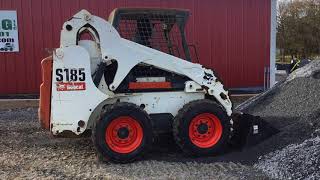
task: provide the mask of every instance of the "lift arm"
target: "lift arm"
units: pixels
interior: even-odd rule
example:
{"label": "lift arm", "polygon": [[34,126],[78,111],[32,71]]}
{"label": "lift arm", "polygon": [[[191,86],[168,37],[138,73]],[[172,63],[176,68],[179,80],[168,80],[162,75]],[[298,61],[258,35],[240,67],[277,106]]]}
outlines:
{"label": "lift arm", "polygon": [[85,30],[90,32],[93,36],[98,45],[97,47],[101,53],[101,59],[107,63],[113,60],[117,61],[118,67],[116,74],[112,83],[110,84],[109,89],[113,91],[117,89],[117,88],[132,68],[138,64],[143,63],[155,66],[155,67],[181,75],[186,76],[193,80],[194,84],[192,82],[186,83],[185,92],[195,92],[197,87],[201,87],[206,90],[207,94],[214,96],[217,101],[224,107],[228,115],[231,116],[232,110],[232,105],[227,92],[224,88],[222,84],[215,75],[212,70],[202,67],[202,65],[193,63],[187,61],[159,51],[122,38],[113,26],[105,20],[99,17],[91,15],[87,10],[81,10],[68,21],[64,23],[61,33],[61,48],[56,50],[57,54],[63,55],[64,46],[65,47],[78,45],[78,41],[81,34]]}

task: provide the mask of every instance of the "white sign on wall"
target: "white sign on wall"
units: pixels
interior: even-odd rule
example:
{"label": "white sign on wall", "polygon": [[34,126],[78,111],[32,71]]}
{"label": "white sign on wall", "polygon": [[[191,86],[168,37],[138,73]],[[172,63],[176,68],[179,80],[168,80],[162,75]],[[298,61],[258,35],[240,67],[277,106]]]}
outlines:
{"label": "white sign on wall", "polygon": [[14,11],[0,10],[0,52],[18,52],[19,50],[18,31],[17,15],[16,11]]}

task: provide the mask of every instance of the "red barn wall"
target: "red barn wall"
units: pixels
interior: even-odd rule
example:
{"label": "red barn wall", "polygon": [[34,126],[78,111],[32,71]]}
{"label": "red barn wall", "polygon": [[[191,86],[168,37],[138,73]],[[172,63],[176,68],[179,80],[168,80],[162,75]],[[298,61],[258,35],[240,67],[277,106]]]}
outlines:
{"label": "red barn wall", "polygon": [[107,18],[109,14],[114,8],[121,7],[148,7],[179,8],[188,9],[192,12],[187,25],[187,36],[189,43],[196,45],[199,55],[200,63],[215,70],[224,82],[228,88],[243,88],[264,87],[264,68],[269,67],[270,61],[270,34],[271,0],[182,0],[87,0],[0,0],[0,10],[17,10],[20,52],[16,53],[0,53],[0,94],[34,94],[39,92],[39,86],[41,82],[41,71],[40,62],[44,57],[48,56],[46,49],[59,47],[60,30],[64,21],[80,10],[85,9],[96,15]]}

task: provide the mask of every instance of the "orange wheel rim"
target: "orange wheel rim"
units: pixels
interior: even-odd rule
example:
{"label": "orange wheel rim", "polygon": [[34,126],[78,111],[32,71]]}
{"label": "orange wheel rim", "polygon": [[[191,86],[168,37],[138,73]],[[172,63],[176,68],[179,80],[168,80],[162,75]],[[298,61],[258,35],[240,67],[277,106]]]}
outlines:
{"label": "orange wheel rim", "polygon": [[189,126],[189,139],[190,137],[192,143],[197,146],[201,148],[209,148],[215,145],[220,139],[221,138],[223,129],[220,120],[214,115],[210,113],[202,113],[193,118]]}
{"label": "orange wheel rim", "polygon": [[106,129],[105,136],[105,140],[108,146],[114,151],[118,153],[130,153],[134,151],[141,145],[143,138],[143,130],[139,122],[133,118],[128,116],[121,116],[111,121],[111,122]]}

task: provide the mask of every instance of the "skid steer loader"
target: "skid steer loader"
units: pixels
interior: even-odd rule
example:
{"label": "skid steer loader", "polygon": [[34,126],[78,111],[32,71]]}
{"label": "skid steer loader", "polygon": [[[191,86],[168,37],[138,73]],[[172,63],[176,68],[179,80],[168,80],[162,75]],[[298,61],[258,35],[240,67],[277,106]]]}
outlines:
{"label": "skid steer loader", "polygon": [[[195,58],[193,58],[186,40],[184,28],[189,14],[188,10],[165,9],[121,8],[113,11],[107,21],[99,17],[92,15],[87,10],[82,10],[64,23],[61,32],[60,47],[54,50],[52,55],[42,61],[43,77],[43,82],[40,87],[40,98],[39,119],[43,128],[50,130],[54,136],[67,136],[74,135],[79,136],[89,131],[99,156],[106,160],[121,163],[131,162],[139,158],[151,148],[155,134],[168,132],[172,132],[176,142],[186,154],[196,156],[214,155],[224,151],[232,136],[238,132],[232,118],[232,105],[227,91],[218,77],[212,70],[192,62],[197,60],[197,54],[194,47]],[[252,123],[248,123],[247,129],[251,128]]]}

